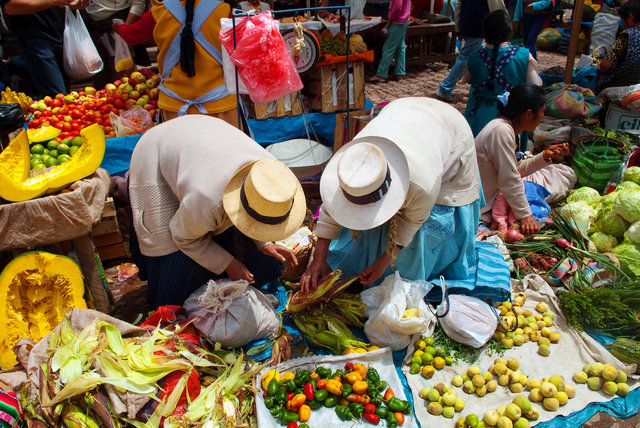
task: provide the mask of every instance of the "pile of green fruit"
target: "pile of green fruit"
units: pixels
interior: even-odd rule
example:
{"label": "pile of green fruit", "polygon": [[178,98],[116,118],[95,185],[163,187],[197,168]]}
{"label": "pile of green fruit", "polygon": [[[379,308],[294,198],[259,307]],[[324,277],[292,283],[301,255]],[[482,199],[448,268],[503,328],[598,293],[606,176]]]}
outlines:
{"label": "pile of green fruit", "polygon": [[604,364],[600,362],[596,362],[590,365],[585,365],[582,371],[576,372],[573,377],[575,382],[581,384],[586,383],[590,389],[595,391],[600,390],[607,395],[611,396],[616,395],[623,397],[629,393],[630,389],[627,383],[627,374],[609,364]]}
{"label": "pile of green fruit", "polygon": [[30,142],[30,156],[31,170],[54,167],[59,165],[71,159],[80,148],[83,142],[83,138],[79,136],[61,139],[57,138],[48,141],[38,142]]}
{"label": "pile of green fruit", "polygon": [[320,42],[320,47],[321,53],[325,54],[342,55],[346,55],[346,42],[337,38],[323,38]]}
{"label": "pile of green fruit", "polygon": [[423,399],[429,402],[427,410],[430,414],[437,416],[441,415],[447,418],[453,418],[454,414],[463,410],[466,403],[461,398],[457,397],[456,390],[440,382],[431,389],[426,387],[420,391],[419,396]]}
{"label": "pile of green fruit", "polygon": [[434,374],[436,369],[440,370],[446,365],[453,365],[453,359],[443,348],[434,348],[435,339],[431,337],[428,337],[417,340],[414,344],[415,351],[410,361],[410,374],[420,374],[427,379],[430,379]]}

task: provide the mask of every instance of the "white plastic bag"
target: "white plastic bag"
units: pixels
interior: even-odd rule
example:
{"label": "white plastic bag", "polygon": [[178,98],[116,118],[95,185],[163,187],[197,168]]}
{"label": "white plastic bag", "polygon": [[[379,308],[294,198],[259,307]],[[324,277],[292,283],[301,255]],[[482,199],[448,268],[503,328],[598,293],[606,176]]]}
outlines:
{"label": "white plastic bag", "polygon": [[65,26],[63,36],[63,61],[65,73],[70,77],[76,79],[83,79],[88,78],[100,72],[103,68],[103,62],[78,11],[74,12],[68,7],[66,7],[65,18]]}
{"label": "white plastic bag", "polygon": [[497,317],[493,310],[488,304],[477,298],[464,295],[448,295],[445,282],[443,277],[441,277],[441,287],[443,291],[443,301],[437,308],[436,313],[438,317],[438,321],[448,337],[457,342],[477,348],[483,347],[495,332],[497,324]]}
{"label": "white plastic bag", "polygon": [[108,114],[111,121],[112,127],[117,137],[140,134],[144,133],[147,130],[153,125],[153,120],[150,113],[138,104],[130,109],[122,112],[119,116],[113,113]]}
{"label": "white plastic bag", "polygon": [[130,70],[133,66],[133,60],[128,46],[122,37],[115,33],[111,33],[114,40],[114,65],[116,72],[120,72]]}
{"label": "white plastic bag", "polygon": [[[411,335],[425,331],[431,323],[435,323],[435,317],[427,307],[423,299],[434,285],[426,281],[407,281],[401,278],[398,271],[394,275],[389,275],[379,286],[368,289],[361,292],[361,300],[366,306],[365,311],[368,317],[364,327],[364,332],[372,343],[379,346],[387,346],[394,350],[399,350],[407,347],[411,340]],[[402,317],[408,309],[417,309],[417,316]]]}
{"label": "white plastic bag", "polygon": [[227,347],[239,347],[257,339],[272,339],[277,333],[280,326],[280,320],[274,308],[262,293],[249,285],[246,280],[233,281],[225,279],[218,281],[211,280],[191,294],[184,303],[188,316],[198,316],[202,318],[194,323],[195,327],[212,341]]}

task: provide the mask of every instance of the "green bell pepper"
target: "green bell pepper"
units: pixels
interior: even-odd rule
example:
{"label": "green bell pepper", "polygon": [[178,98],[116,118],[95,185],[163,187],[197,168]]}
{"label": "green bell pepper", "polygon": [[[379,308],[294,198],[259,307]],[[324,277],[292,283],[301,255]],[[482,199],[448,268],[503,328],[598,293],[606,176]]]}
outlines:
{"label": "green bell pepper", "polygon": [[375,386],[377,390],[382,392],[385,391],[388,385],[386,381],[379,381],[375,383]]}
{"label": "green bell pepper", "polygon": [[342,397],[346,397],[345,398],[350,394],[352,393],[352,387],[350,384],[346,383],[347,384],[343,384],[343,388]]}
{"label": "green bell pepper", "polygon": [[367,372],[367,378],[371,380],[372,382],[376,383],[380,381],[380,377],[376,369],[374,368],[369,368]]}
{"label": "green bell pepper", "polygon": [[379,416],[383,419],[386,419],[389,412],[387,408],[383,406],[380,406],[375,409],[374,413]]}
{"label": "green bell pepper", "polygon": [[298,372],[297,372],[294,378],[294,382],[298,387],[302,387],[303,386],[311,381],[310,377],[309,372],[308,370],[303,370]]}
{"label": "green bell pepper", "polygon": [[272,378],[268,385],[267,390],[267,391],[270,396],[274,396],[276,393],[278,389],[279,383],[275,378],[276,377]]}
{"label": "green bell pepper", "polygon": [[317,401],[322,402],[326,400],[328,396],[328,392],[324,389],[320,389],[315,392],[314,399]]}
{"label": "green bell pepper", "polygon": [[307,405],[313,410],[320,408],[322,406],[322,402],[318,401],[314,399],[314,400],[307,401],[305,404]]}
{"label": "green bell pepper", "polygon": [[349,408],[354,416],[357,418],[363,417],[362,416],[364,412],[364,406],[361,404],[354,402],[353,402],[349,404]]}
{"label": "green bell pepper", "polygon": [[335,409],[338,416],[341,420],[345,421],[355,419],[355,418],[348,406],[338,405]]}
{"label": "green bell pepper", "polygon": [[283,425],[288,425],[289,423],[298,421],[298,413],[292,412],[285,409],[282,409],[282,410],[278,418]]}
{"label": "green bell pepper", "polygon": [[334,396],[329,396],[324,402],[324,406],[327,407],[333,407],[337,405],[339,401],[338,397]]}
{"label": "green bell pepper", "polygon": [[280,387],[277,391],[274,397],[274,401],[278,403],[283,404],[287,402],[287,392],[285,388]]}
{"label": "green bell pepper", "polygon": [[331,375],[331,370],[323,367],[322,366],[318,366],[315,371],[317,372],[321,379],[329,379]]}
{"label": "green bell pepper", "polygon": [[271,397],[266,397],[265,399],[264,397],[264,402],[265,406],[269,409],[273,407],[274,403],[275,403],[273,398]]}
{"label": "green bell pepper", "polygon": [[393,397],[389,399],[387,403],[387,407],[393,412],[403,412],[406,406],[406,402],[396,397]]}
{"label": "green bell pepper", "polygon": [[297,387],[294,381],[290,379],[287,380],[281,383],[280,386],[283,386],[286,390],[287,392],[291,392],[295,391],[296,387]]}
{"label": "green bell pepper", "polygon": [[388,428],[396,428],[398,427],[398,423],[393,412],[388,412],[386,419]]}

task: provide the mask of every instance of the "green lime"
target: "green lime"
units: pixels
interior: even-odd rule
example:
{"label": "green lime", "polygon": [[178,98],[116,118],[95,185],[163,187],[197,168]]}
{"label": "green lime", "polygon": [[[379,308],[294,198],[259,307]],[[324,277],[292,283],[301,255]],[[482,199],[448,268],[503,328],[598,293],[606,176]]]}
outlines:
{"label": "green lime", "polygon": [[427,346],[424,351],[426,353],[430,354],[435,357],[436,356],[436,352],[435,348],[432,347],[434,346]]}
{"label": "green lime", "polygon": [[436,356],[443,357],[445,356],[445,350],[441,348],[437,348],[439,349],[436,349]]}
{"label": "green lime", "polygon": [[32,165],[32,168],[30,169],[34,170],[43,168],[47,168],[46,167],[45,165],[41,163],[39,163]]}
{"label": "green lime", "polygon": [[434,338],[430,337],[426,338],[424,340],[427,346],[432,346],[435,342]]}
{"label": "green lime", "polygon": [[33,154],[43,154],[45,149],[43,145],[39,144],[36,144],[32,146],[30,152]]}
{"label": "green lime", "polygon": [[451,356],[447,356],[444,358],[445,360],[446,365],[452,365],[453,363],[453,358]]}
{"label": "green lime", "polygon": [[56,166],[58,165],[58,161],[56,158],[50,157],[44,161],[44,165],[47,167],[51,167]]}
{"label": "green lime", "polygon": [[41,158],[41,162],[44,163],[48,159],[52,157],[48,154],[43,154]]}
{"label": "green lime", "polygon": [[68,161],[72,158],[67,154],[60,154],[57,158],[58,163],[60,164],[64,162]]}
{"label": "green lime", "polygon": [[43,163],[44,162],[40,159],[31,159],[30,163],[31,169],[35,165]]}
{"label": "green lime", "polygon": [[60,144],[64,144],[68,146],[72,145],[72,140],[68,138],[66,138],[61,140]]}
{"label": "green lime", "polygon": [[50,140],[47,144],[47,149],[52,150],[58,149],[57,148],[59,144],[58,142],[54,140]]}
{"label": "green lime", "polygon": [[69,150],[69,154],[70,156],[74,156],[74,155],[80,148],[80,146],[74,146],[76,145],[72,146],[71,146]]}
{"label": "green lime", "polygon": [[49,154],[50,150],[49,152],[49,149],[45,148],[43,154]]}
{"label": "green lime", "polygon": [[59,153],[57,149],[55,150],[50,150],[48,154],[52,157],[57,158],[60,153]]}
{"label": "green lime", "polygon": [[432,363],[434,358],[434,357],[431,353],[425,352],[422,356],[422,364],[424,365],[428,365]]}
{"label": "green lime", "polygon": [[416,374],[420,372],[421,370],[421,365],[418,363],[412,363],[410,367],[410,373],[412,374]]}
{"label": "green lime", "polygon": [[35,154],[31,154],[30,157],[31,160],[37,159],[41,159],[43,156],[42,154],[37,154],[37,153]]}
{"label": "green lime", "polygon": [[79,136],[76,136],[72,138],[71,143],[74,146],[81,146],[83,143],[83,138]]}
{"label": "green lime", "polygon": [[65,144],[61,142],[58,146],[57,149],[58,153],[61,154],[68,154],[69,152],[69,145]]}
{"label": "green lime", "polygon": [[411,359],[411,363],[418,363],[418,364],[422,363],[422,359],[421,356],[414,355]]}

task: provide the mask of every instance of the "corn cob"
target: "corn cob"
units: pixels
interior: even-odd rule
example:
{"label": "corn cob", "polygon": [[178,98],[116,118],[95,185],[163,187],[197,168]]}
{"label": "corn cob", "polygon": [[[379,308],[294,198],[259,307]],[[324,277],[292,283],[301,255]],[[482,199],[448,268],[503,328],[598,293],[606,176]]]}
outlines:
{"label": "corn cob", "polygon": [[326,303],[339,294],[357,280],[359,276],[355,276],[347,279],[341,279],[342,272],[337,270],[332,272],[320,282],[314,290],[310,293],[303,293],[299,291],[289,297],[286,306],[286,310],[290,313],[299,312],[305,309],[320,303]]}
{"label": "corn cob", "polygon": [[89,416],[79,407],[70,403],[65,406],[62,412],[61,419],[66,428],[99,428],[100,426]]}

